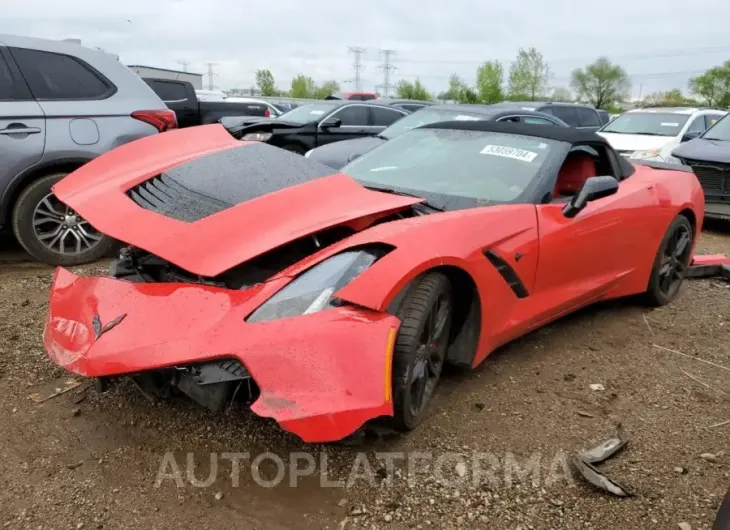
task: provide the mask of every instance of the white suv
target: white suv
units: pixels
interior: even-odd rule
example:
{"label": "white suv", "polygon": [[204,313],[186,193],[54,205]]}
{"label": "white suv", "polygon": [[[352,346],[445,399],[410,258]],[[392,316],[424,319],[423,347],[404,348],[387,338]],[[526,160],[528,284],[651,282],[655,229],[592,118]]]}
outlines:
{"label": "white suv", "polygon": [[677,162],[671,155],[672,150],[681,143],[695,138],[728,112],[724,110],[711,108],[655,107],[631,110],[617,117],[600,129],[598,134],[606,138],[612,147],[622,155],[631,158],[667,162]]}

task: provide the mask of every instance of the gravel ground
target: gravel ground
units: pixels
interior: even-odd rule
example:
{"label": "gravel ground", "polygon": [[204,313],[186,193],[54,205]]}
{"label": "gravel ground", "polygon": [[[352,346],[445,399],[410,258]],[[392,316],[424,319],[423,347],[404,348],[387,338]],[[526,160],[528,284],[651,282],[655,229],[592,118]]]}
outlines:
{"label": "gravel ground", "polygon": [[[101,395],[85,384],[42,403],[34,403],[27,395],[56,385],[67,375],[48,360],[40,344],[52,271],[12,250],[0,252],[0,441],[0,523],[6,528],[228,528],[394,528],[613,529],[619,528],[672,529],[685,522],[693,529],[708,529],[730,481],[729,424],[715,426],[730,419],[730,379],[720,366],[730,367],[730,285],[714,280],[687,281],[680,299],[668,307],[649,311],[623,301],[591,308],[534,333],[493,354],[474,374],[447,374],[426,421],[407,438],[385,435],[350,445],[308,446],[242,408],[234,408],[228,416],[214,416],[183,400],[151,404],[130,384],[121,384]],[[566,471],[571,453],[611,438],[620,422],[630,442],[624,451],[599,467],[633,494],[621,500],[596,491]],[[715,226],[701,238],[701,251],[730,253],[730,226]],[[237,470],[222,453],[247,453]],[[283,481],[269,488],[273,483],[282,464]],[[102,265],[77,269],[90,273]]]}

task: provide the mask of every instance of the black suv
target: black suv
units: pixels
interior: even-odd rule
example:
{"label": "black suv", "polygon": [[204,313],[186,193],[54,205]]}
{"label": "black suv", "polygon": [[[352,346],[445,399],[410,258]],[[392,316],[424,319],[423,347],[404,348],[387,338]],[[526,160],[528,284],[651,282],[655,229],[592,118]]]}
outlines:
{"label": "black suv", "polygon": [[607,113],[599,111],[592,106],[575,103],[543,102],[504,102],[497,105],[507,108],[534,111],[545,113],[556,117],[570,126],[583,130],[596,131],[609,121],[609,117]]}

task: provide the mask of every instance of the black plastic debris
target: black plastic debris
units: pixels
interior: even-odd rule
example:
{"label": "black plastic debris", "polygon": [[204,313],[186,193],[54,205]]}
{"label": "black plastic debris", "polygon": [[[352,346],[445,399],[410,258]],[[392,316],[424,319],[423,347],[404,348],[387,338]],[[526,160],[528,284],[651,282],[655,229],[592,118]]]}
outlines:
{"label": "black plastic debris", "polygon": [[621,425],[617,425],[617,435],[588,450],[577,453],[573,459],[574,466],[580,475],[588,482],[594,486],[606,492],[619,497],[629,497],[632,495],[625,488],[602,472],[594,465],[605,461],[621,451],[627,445],[628,440],[625,436]]}

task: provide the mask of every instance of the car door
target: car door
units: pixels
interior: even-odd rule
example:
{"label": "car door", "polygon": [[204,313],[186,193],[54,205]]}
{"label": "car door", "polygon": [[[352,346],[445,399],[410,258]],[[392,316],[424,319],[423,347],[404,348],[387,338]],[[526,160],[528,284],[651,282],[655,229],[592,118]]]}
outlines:
{"label": "car door", "polygon": [[536,110],[555,116],[572,127],[578,127],[579,125],[577,110],[575,106],[565,105],[550,105]]}
{"label": "car door", "polygon": [[585,107],[577,107],[578,123],[578,128],[584,130],[593,131],[597,131],[602,125],[600,117],[597,111],[591,108]]}
{"label": "car door", "polygon": [[371,134],[378,134],[386,128],[405,116],[409,114],[409,112],[395,107],[375,106],[369,106],[370,118]]}
{"label": "car door", "polygon": [[[316,146],[324,145],[330,143],[377,134],[370,125],[370,119],[369,106],[364,104],[352,103],[340,107],[320,121],[317,132],[317,142]],[[330,119],[336,119],[340,120],[340,125],[336,127],[323,127],[322,124]]]}
{"label": "car door", "polygon": [[43,156],[46,130],[44,114],[40,106],[33,98],[17,67],[5,48],[0,43],[0,162],[0,197],[4,197],[12,180],[22,172],[40,161]]}
{"label": "car door", "polygon": [[[619,188],[616,194],[591,202],[573,218],[566,217],[562,212],[571,197],[554,197],[550,202],[536,205],[540,239],[539,259],[534,286],[535,301],[534,318],[538,321],[551,320],[598,299],[613,289],[617,289],[620,281],[629,278],[643,278],[636,265],[642,261],[641,256],[653,256],[654,249],[646,248],[645,242],[651,240],[657,225],[655,216],[659,214],[658,203],[654,186],[644,179],[629,177],[619,181]],[[560,179],[569,167],[570,157],[593,159],[591,164],[581,164],[582,177],[611,175],[616,179],[620,174],[617,155],[603,144],[587,145],[574,146],[554,179]]]}

